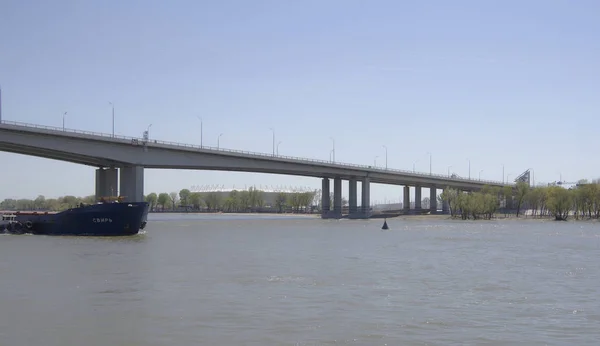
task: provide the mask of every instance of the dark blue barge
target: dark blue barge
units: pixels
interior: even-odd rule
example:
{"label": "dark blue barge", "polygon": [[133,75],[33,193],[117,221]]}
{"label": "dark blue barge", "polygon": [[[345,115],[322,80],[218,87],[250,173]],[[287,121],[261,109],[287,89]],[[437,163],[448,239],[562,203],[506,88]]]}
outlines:
{"label": "dark blue barge", "polygon": [[148,202],[106,202],[96,204],[84,205],[59,212],[19,211],[8,211],[2,212],[2,221],[0,221],[0,233],[46,235],[95,236],[122,236],[135,235],[146,226],[149,207]]}

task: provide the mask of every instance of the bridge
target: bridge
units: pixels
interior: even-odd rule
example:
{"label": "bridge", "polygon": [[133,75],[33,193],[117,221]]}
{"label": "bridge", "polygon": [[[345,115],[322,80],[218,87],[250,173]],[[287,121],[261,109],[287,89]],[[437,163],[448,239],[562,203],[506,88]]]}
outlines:
{"label": "bridge", "polygon": [[[234,171],[279,174],[322,178],[322,209],[324,218],[340,218],[342,211],[342,180],[349,182],[349,218],[368,218],[370,213],[370,183],[378,183],[404,186],[403,203],[406,212],[410,207],[410,186],[415,188],[414,211],[421,211],[421,188],[430,188],[430,212],[437,212],[437,190],[449,187],[465,191],[478,191],[485,185],[501,187],[515,185],[503,182],[464,178],[435,174],[414,173],[410,171],[328,161],[185,144],[149,139],[146,132],[142,138],[130,137],[2,120],[0,124],[0,151],[64,161],[96,167],[96,196],[123,195],[130,201],[143,201],[144,168],[165,169],[184,169]],[[357,200],[357,189],[359,180],[361,184],[361,206]],[[330,201],[330,179],[333,179],[333,207]],[[441,210],[446,213],[449,207],[444,203]]]}

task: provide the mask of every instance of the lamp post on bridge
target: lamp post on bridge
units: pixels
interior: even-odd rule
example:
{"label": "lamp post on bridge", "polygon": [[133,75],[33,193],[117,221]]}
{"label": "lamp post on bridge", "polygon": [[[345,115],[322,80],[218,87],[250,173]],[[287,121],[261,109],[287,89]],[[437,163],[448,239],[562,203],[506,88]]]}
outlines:
{"label": "lamp post on bridge", "polygon": [[479,171],[478,181],[479,180],[481,180],[481,172],[485,171],[483,169]]}
{"label": "lamp post on bridge", "polygon": [[375,156],[374,159],[374,168],[378,167],[377,166],[376,161],[378,157],[379,156]]}
{"label": "lamp post on bridge", "polygon": [[277,156],[279,156],[279,152],[278,150],[279,146],[282,142],[283,141],[279,141],[277,144],[276,148],[276,152]]}
{"label": "lamp post on bridge", "polygon": [[109,103],[112,107],[112,136],[114,139],[115,125],[115,116],[114,103],[109,101]]}
{"label": "lamp post on bridge", "polygon": [[152,125],[153,124],[149,124],[146,131],[144,132],[143,137],[144,141],[146,141],[146,143],[149,139],[149,130]]}
{"label": "lamp post on bridge", "polygon": [[429,153],[429,157],[430,173],[428,174],[432,175],[432,156],[431,152],[427,152],[428,155]]}
{"label": "lamp post on bridge", "polygon": [[62,126],[64,132],[65,130],[65,117],[67,113],[68,112],[64,112],[63,116],[62,117]]}
{"label": "lamp post on bridge", "polygon": [[413,162],[413,173],[415,173],[415,169],[416,163],[418,163],[419,160],[415,160],[417,161]]}
{"label": "lamp post on bridge", "polygon": [[202,149],[203,147],[203,121],[201,117],[199,116],[197,116],[200,121],[200,129],[201,131],[200,135],[201,143],[200,145]]}
{"label": "lamp post on bridge", "polygon": [[220,138],[223,134],[224,133],[220,133],[217,139],[217,150],[219,150],[220,146]]}
{"label": "lamp post on bridge", "polygon": [[448,173],[448,177],[450,177],[450,168],[452,168],[452,166],[448,166],[447,169]]}
{"label": "lamp post on bridge", "polygon": [[275,132],[273,128],[270,128],[270,129],[272,132],[272,155],[275,156]]}
{"label": "lamp post on bridge", "polygon": [[335,139],[332,137],[329,138],[332,140],[332,158],[333,156],[332,162],[335,163]]}
{"label": "lamp post on bridge", "polygon": [[388,167],[388,149],[386,145],[383,145],[383,147],[385,150],[385,168],[387,171]]}
{"label": "lamp post on bridge", "polygon": [[469,158],[467,158],[469,164],[469,168],[468,179],[471,179],[471,174],[470,176],[471,172],[471,162]]}

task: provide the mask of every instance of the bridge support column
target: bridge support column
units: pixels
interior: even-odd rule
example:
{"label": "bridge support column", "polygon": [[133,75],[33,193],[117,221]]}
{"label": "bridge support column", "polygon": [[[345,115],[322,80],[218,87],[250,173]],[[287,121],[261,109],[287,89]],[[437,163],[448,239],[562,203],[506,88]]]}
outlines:
{"label": "bridge support column", "polygon": [[351,215],[357,213],[358,209],[357,196],[357,181],[354,177],[349,180],[349,214]]}
{"label": "bridge support column", "polygon": [[362,185],[361,202],[361,206],[358,218],[362,218],[366,219],[370,217],[371,213],[370,208],[370,178],[366,177],[367,178],[363,178],[361,185]]}
{"label": "bridge support column", "polygon": [[322,179],[321,200],[321,208],[322,218],[327,218],[328,215],[330,210],[330,183],[329,178],[324,178]]}
{"label": "bridge support column", "polygon": [[422,201],[421,192],[421,186],[417,185],[416,187],[415,185],[415,208],[414,208],[416,212],[420,212],[422,208],[421,207],[421,199]]}
{"label": "bridge support column", "polygon": [[334,180],[334,199],[333,203],[334,205],[332,218],[341,218],[342,216],[342,182],[341,178],[337,177]]}
{"label": "bridge support column", "polygon": [[430,213],[433,214],[437,213],[437,189],[435,186],[431,186],[430,189]]}
{"label": "bridge support column", "polygon": [[404,186],[403,195],[403,208],[405,212],[405,214],[409,212],[410,210],[410,187],[408,186]]}
{"label": "bridge support column", "polygon": [[140,202],[144,201],[144,196],[143,192],[144,188],[144,168],[141,166],[128,166],[120,168],[120,195],[124,197],[124,201],[129,202]]}
{"label": "bridge support column", "polygon": [[97,201],[102,197],[109,197],[118,195],[118,172],[116,168],[100,168],[96,169],[95,190],[95,195]]}

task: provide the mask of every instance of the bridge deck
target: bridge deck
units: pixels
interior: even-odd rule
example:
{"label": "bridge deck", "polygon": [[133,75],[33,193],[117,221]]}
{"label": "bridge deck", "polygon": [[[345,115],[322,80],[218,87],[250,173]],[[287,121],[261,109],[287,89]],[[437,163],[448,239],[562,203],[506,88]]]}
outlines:
{"label": "bridge deck", "polygon": [[430,179],[437,181],[478,184],[476,185],[514,186],[514,183],[477,179],[471,179],[443,174],[414,172],[415,171],[348,163],[343,163],[324,160],[253,152],[233,149],[219,148],[203,145],[195,145],[136,137],[132,137],[95,132],[70,129],[2,120],[0,124],[0,128],[31,133],[47,134],[55,136],[86,139],[118,144],[141,145],[149,147],[206,153],[237,157],[252,158],[270,161],[300,164],[317,165],[325,168],[358,170],[369,173],[397,174],[407,177]]}

